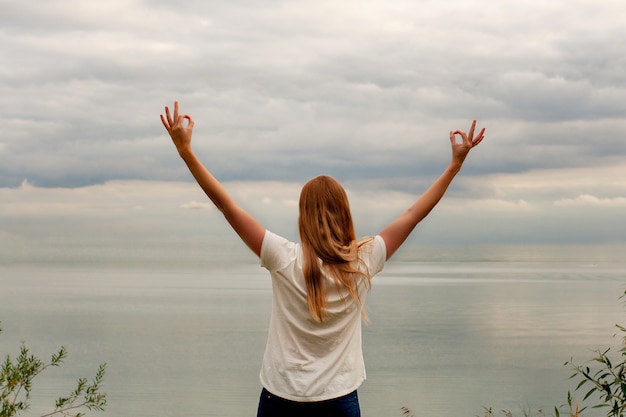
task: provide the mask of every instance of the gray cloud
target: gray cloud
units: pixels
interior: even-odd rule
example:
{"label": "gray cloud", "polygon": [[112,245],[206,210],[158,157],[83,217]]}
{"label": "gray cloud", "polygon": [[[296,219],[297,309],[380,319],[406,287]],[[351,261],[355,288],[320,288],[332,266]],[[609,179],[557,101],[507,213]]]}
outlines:
{"label": "gray cloud", "polygon": [[[160,1],[126,1],[90,2],[66,0],[36,1],[3,0],[0,21],[0,123],[0,187],[17,188],[24,179],[40,187],[85,187],[115,180],[186,181],[190,179],[158,120],[158,114],[175,99],[197,120],[194,142],[198,152],[219,178],[231,181],[301,181],[320,173],[329,173],[347,182],[406,192],[427,185],[448,162],[448,131],[467,128],[473,117],[488,128],[486,141],[470,158],[463,176],[481,178],[501,174],[523,174],[537,170],[581,169],[617,165],[626,162],[626,142],[621,139],[626,123],[626,59],[621,51],[626,38],[619,2],[571,1],[402,1],[188,1],[178,4]],[[464,193],[462,185],[451,192]]]}

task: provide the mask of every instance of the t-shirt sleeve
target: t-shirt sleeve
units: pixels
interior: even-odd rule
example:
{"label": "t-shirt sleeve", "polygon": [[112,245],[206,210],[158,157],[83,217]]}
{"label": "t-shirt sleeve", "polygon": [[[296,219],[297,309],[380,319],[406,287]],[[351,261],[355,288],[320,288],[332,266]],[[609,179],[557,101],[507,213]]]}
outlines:
{"label": "t-shirt sleeve", "polygon": [[367,266],[370,277],[372,277],[383,270],[386,260],[386,246],[384,240],[380,235],[376,235],[372,240],[367,243],[360,254],[361,258]]}
{"label": "t-shirt sleeve", "polygon": [[268,230],[266,230],[261,248],[260,259],[260,265],[270,271],[275,271],[281,269],[285,263],[289,262],[290,256],[294,249],[295,244],[284,238]]}

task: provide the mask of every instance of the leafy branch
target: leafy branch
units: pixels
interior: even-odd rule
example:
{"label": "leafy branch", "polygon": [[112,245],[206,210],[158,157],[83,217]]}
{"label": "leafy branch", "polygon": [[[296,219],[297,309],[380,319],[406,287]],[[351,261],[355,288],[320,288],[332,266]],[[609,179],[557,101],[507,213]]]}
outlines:
{"label": "leafy branch", "polygon": [[[575,372],[570,377],[570,379],[581,378],[575,390],[576,392],[584,387],[589,388],[583,398],[583,402],[594,395],[599,402],[591,407],[595,409],[600,408],[608,408],[607,417],[624,417],[626,412],[626,337],[624,335],[622,348],[619,350],[620,355],[615,364],[609,356],[610,348],[603,350],[594,350],[596,356],[590,360],[580,365],[574,364],[572,359],[564,364],[571,366]],[[617,324],[616,326],[620,332],[626,333],[626,328]],[[571,406],[571,393],[568,391],[568,402]],[[589,364],[596,365],[599,369],[592,369]],[[584,410],[588,407],[583,407],[580,411]]]}
{"label": "leafy branch", "polygon": [[[59,351],[51,355],[50,361],[46,363],[34,355],[30,354],[29,349],[22,342],[19,354],[14,361],[8,354],[0,368],[0,417],[14,417],[29,408],[29,401],[31,396],[33,381],[40,374],[50,367],[59,367],[68,354],[66,348],[62,346]],[[67,396],[58,398],[53,411],[40,417],[47,417],[57,415],[68,417],[81,417],[86,414],[80,410],[103,411],[106,406],[106,393],[100,391],[106,368],[106,364],[101,364],[91,384],[84,378],[80,378],[75,389]]]}

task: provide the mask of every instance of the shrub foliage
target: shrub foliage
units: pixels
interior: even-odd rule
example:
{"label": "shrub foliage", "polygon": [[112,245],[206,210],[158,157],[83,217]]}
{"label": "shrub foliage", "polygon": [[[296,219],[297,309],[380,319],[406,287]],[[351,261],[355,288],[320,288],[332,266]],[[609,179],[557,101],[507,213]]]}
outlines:
{"label": "shrub foliage", "polygon": [[[22,343],[19,354],[13,360],[8,354],[0,367],[0,417],[12,417],[17,416],[23,411],[28,409],[33,386],[33,380],[43,372],[52,367],[59,367],[67,355],[67,349],[62,346],[57,352],[52,354],[49,363],[30,353],[29,349]],[[56,401],[50,412],[40,417],[47,417],[51,416],[80,417],[84,416],[86,410],[103,411],[106,405],[106,393],[101,391],[101,386],[105,372],[106,364],[101,364],[91,382],[84,378],[79,378],[75,389],[67,395],[59,397]]]}

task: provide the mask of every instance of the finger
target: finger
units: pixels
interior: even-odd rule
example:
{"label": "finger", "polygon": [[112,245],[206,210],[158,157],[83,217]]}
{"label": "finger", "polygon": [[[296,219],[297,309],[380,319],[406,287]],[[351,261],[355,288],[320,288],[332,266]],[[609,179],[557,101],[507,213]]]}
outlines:
{"label": "finger", "polygon": [[170,126],[173,124],[169,108],[168,106],[165,107],[165,111],[167,119],[167,120]]}
{"label": "finger", "polygon": [[195,124],[193,119],[188,115],[184,115],[183,118],[187,120],[187,127],[191,129],[193,129],[194,125]]}
{"label": "finger", "polygon": [[[451,133],[450,137],[452,145],[457,145],[465,143],[467,141],[467,137],[466,133],[460,130],[454,130],[456,131],[451,131]],[[461,141],[459,142],[456,137],[457,134],[461,137]]]}
{"label": "finger", "polygon": [[475,128],[476,124],[476,120],[473,120],[473,121],[470,128],[468,135],[469,140],[471,141],[473,138]]}
{"label": "finger", "polygon": [[170,127],[170,125],[166,120],[165,118],[161,113],[160,118],[162,122],[162,123],[168,132],[171,130]]}
{"label": "finger", "polygon": [[460,135],[463,142],[464,138],[464,132],[463,132],[459,130],[454,130],[456,131],[450,131],[450,140],[453,146],[454,145],[458,144],[457,138],[456,135]]}
{"label": "finger", "polygon": [[475,146],[479,144],[484,138],[484,136],[485,128],[482,128],[478,135],[473,141],[472,146]]}
{"label": "finger", "polygon": [[178,101],[175,101],[174,106],[174,119],[175,121],[178,120],[179,114],[179,105]]}

